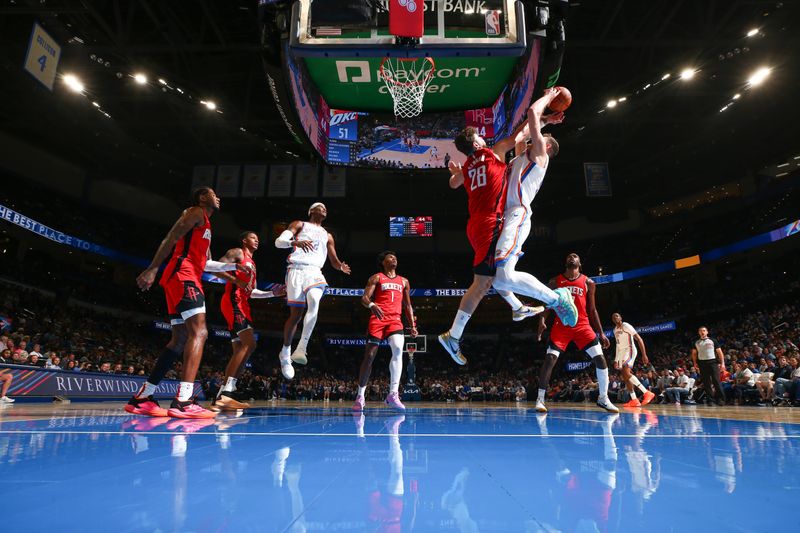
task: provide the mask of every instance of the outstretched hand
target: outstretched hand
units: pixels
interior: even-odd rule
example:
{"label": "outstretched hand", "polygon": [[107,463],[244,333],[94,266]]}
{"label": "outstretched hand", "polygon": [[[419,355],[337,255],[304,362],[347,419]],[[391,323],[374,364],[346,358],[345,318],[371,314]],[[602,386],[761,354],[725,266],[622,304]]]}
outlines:
{"label": "outstretched hand", "polygon": [[565,117],[564,112],[555,112],[550,114],[542,116],[541,122],[546,125],[551,124],[558,124],[562,123]]}

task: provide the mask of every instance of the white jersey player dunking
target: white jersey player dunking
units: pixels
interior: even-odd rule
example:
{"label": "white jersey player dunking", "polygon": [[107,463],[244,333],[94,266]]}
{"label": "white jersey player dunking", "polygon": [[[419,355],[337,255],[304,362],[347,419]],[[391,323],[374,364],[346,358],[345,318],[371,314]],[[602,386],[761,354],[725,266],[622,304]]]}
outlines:
{"label": "white jersey player dunking", "polygon": [[[339,259],[336,252],[334,238],[321,225],[327,215],[327,210],[324,204],[317,202],[308,209],[309,220],[305,222],[297,220],[292,222],[287,229],[274,241],[277,248],[293,248],[287,260],[286,289],[287,304],[290,308],[290,315],[285,324],[283,344],[279,357],[283,376],[288,379],[295,377],[292,362],[305,365],[307,361],[307,345],[316,323],[319,307],[327,282],[321,270],[328,258],[334,268],[346,274],[350,274],[350,267]],[[291,351],[292,340],[301,318],[303,318],[303,326],[300,340],[296,349]],[[307,307],[304,319],[302,311]]]}
{"label": "white jersey player dunking", "polygon": [[[528,125],[517,138],[517,155],[509,164],[507,174],[508,179],[506,196],[503,228],[495,249],[495,263],[497,270],[493,283],[494,289],[507,291],[536,298],[547,306],[552,308],[559,300],[559,295],[531,274],[515,271],[517,261],[523,254],[521,249],[531,230],[531,204],[541,186],[551,158],[558,154],[559,146],[553,136],[541,134],[541,128],[548,124],[558,124],[564,119],[563,113],[557,113],[543,117],[544,110],[559,93],[556,89],[546,91],[544,96],[536,101],[528,110]],[[525,146],[525,138],[530,134],[530,144]]]}

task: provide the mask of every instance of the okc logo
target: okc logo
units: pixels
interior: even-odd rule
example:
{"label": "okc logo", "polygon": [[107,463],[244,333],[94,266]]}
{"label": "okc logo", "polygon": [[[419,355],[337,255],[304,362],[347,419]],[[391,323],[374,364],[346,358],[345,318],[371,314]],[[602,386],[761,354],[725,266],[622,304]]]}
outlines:
{"label": "okc logo", "polygon": [[414,13],[417,9],[417,5],[415,1],[413,0],[398,0],[400,5],[406,8],[410,13]]}

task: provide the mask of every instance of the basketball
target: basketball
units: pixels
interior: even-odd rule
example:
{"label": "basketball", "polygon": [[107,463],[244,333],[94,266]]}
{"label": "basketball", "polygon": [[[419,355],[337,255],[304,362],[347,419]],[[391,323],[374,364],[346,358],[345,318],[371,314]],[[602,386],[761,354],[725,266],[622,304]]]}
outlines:
{"label": "basketball", "polygon": [[572,101],[572,97],[570,91],[565,87],[556,87],[560,92],[551,102],[548,107],[555,112],[562,112],[566,110],[571,105]]}

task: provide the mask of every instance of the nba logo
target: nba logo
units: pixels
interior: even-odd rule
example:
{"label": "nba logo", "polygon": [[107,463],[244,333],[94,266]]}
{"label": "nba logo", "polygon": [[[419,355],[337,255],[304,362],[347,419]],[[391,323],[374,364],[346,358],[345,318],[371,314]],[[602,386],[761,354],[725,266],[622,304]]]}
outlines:
{"label": "nba logo", "polygon": [[497,36],[501,34],[500,27],[500,11],[496,10],[491,10],[486,12],[485,17],[485,22],[486,34],[489,36]]}

